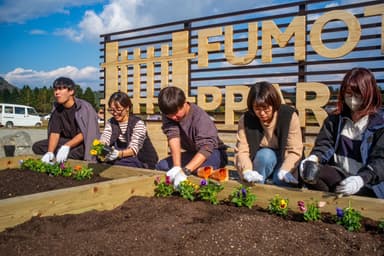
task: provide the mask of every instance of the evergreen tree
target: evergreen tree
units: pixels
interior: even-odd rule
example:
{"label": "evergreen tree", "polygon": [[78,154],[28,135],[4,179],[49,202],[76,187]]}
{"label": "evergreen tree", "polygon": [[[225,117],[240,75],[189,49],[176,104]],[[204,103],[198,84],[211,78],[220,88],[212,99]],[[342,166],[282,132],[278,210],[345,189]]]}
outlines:
{"label": "evergreen tree", "polygon": [[5,103],[9,103],[10,94],[11,94],[8,88],[6,88],[0,91],[0,102]]}
{"label": "evergreen tree", "polygon": [[95,101],[95,95],[93,91],[92,91],[90,87],[87,87],[83,95],[82,99],[83,99],[87,101],[96,109],[97,109],[97,105]]}
{"label": "evergreen tree", "polygon": [[32,91],[28,85],[24,85],[22,89],[20,91],[20,97],[18,99],[18,103],[26,105],[33,106],[33,95]]}
{"label": "evergreen tree", "polygon": [[75,96],[82,99],[83,97],[83,91],[81,87],[79,86],[81,85],[75,85],[75,89],[76,93]]}
{"label": "evergreen tree", "polygon": [[48,113],[51,111],[54,100],[53,90],[51,89],[52,88],[48,89],[44,86],[43,88],[35,88],[34,93],[34,97],[36,100],[36,104],[34,105],[37,111],[41,113]]}
{"label": "evergreen tree", "polygon": [[[27,105],[31,106],[35,108],[37,112],[44,114],[49,113],[52,109],[53,102],[55,101],[53,88],[48,88],[45,86],[41,88],[36,87],[32,90],[28,85],[24,85],[21,90],[11,90],[7,89],[0,90],[0,103],[7,103]],[[94,93],[91,88],[87,87],[83,94],[83,89],[77,84],[75,88],[76,92],[76,97],[83,99],[87,101],[97,110],[98,108],[98,104],[97,100],[99,100]]]}
{"label": "evergreen tree", "polygon": [[12,91],[9,96],[8,98],[7,96],[7,103],[11,103],[22,104],[22,101],[20,99],[20,95],[19,90],[12,90]]}

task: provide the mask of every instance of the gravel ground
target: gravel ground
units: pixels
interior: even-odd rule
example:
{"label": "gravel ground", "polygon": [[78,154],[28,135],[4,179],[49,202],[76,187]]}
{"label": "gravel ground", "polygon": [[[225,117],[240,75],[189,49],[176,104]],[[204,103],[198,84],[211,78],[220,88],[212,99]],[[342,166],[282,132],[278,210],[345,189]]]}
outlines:
{"label": "gravel ground", "polygon": [[41,140],[47,138],[47,128],[14,128],[10,129],[2,127],[0,129],[0,138],[2,138],[2,137],[14,134],[20,131],[23,131],[29,134],[31,138],[32,142],[37,142],[35,141]]}
{"label": "gravel ground", "polygon": [[[32,150],[32,146],[34,142],[47,138],[47,127],[39,128],[14,128],[10,129],[2,127],[0,129],[0,157],[6,156],[4,150],[3,146],[9,144],[16,145],[16,149],[14,154],[15,156],[22,155],[28,155],[33,154]],[[14,141],[11,144],[10,141]]]}

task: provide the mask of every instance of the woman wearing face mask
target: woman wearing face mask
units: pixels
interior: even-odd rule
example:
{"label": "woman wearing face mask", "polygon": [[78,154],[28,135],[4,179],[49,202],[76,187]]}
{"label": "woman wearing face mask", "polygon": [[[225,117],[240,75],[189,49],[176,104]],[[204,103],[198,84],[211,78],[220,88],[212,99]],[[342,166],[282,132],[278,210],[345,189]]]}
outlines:
{"label": "woman wearing face mask", "polygon": [[[300,172],[304,181],[310,189],[334,192],[345,195],[359,195],[384,198],[384,112],[382,108],[382,96],[372,72],[364,68],[354,68],[347,73],[343,79],[338,97],[337,110],[325,120],[309,157],[302,161],[300,167]],[[308,175],[316,178],[309,181]],[[312,172],[317,172],[316,176]]]}

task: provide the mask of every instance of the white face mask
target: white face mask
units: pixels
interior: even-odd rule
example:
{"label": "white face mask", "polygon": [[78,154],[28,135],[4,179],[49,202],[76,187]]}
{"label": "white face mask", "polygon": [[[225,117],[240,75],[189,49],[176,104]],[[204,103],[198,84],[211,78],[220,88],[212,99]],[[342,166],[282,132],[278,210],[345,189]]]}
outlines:
{"label": "white face mask", "polygon": [[345,96],[345,102],[348,107],[354,112],[360,109],[362,103],[362,99],[361,97],[351,96]]}

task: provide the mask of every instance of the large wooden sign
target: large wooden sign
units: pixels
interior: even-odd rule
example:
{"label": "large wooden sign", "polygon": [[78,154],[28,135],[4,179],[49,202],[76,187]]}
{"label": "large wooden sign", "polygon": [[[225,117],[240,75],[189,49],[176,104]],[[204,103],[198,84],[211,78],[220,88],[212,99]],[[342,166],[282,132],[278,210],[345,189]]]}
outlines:
{"label": "large wooden sign", "polygon": [[[378,77],[378,83],[382,82],[384,57],[384,5],[375,0],[364,4],[346,6],[345,9],[335,8],[334,10],[327,8],[315,18],[310,17],[307,4],[278,6],[270,10],[279,13],[281,8],[297,8],[304,15],[287,16],[283,19],[271,19],[260,16],[263,10],[247,13],[249,18],[242,21],[234,20],[215,24],[216,19],[236,16],[227,15],[207,19],[206,25],[192,26],[200,21],[183,22],[185,29],[171,29],[167,32],[162,31],[161,26],[148,34],[149,28],[104,35],[104,62],[101,66],[104,70],[104,84],[105,98],[101,104],[105,104],[111,94],[117,90],[128,91],[132,98],[134,113],[154,114],[157,110],[157,92],[165,86],[172,85],[182,88],[186,93],[190,102],[195,102],[207,112],[224,111],[224,123],[229,126],[234,125],[236,121],[236,113],[245,110],[248,85],[261,80],[269,80],[281,91],[282,98],[295,105],[298,110],[302,126],[306,126],[306,111],[312,111],[317,123],[321,124],[327,115],[324,107],[330,102],[332,86],[337,87],[345,72],[354,66],[365,65],[364,61],[367,51],[375,62],[372,68]],[[334,69],[329,65],[330,69],[326,67],[331,59],[340,66]],[[295,96],[287,99],[285,90],[290,91]],[[375,48],[364,51],[363,47],[372,47],[368,44],[374,44]],[[321,72],[322,79],[316,78],[317,72]],[[154,41],[149,36],[158,37],[159,41]],[[166,33],[170,38],[161,41]],[[338,81],[332,81],[331,76],[336,76]],[[125,33],[132,34],[127,38],[123,37]],[[148,37],[148,42],[139,40]],[[286,80],[280,75],[286,74]],[[322,1],[307,1],[313,3]],[[296,78],[291,78],[296,72]],[[332,73],[337,69],[338,74]],[[112,36],[119,36],[116,40]],[[236,79],[242,81],[237,84]],[[164,27],[171,26],[165,23]]]}

